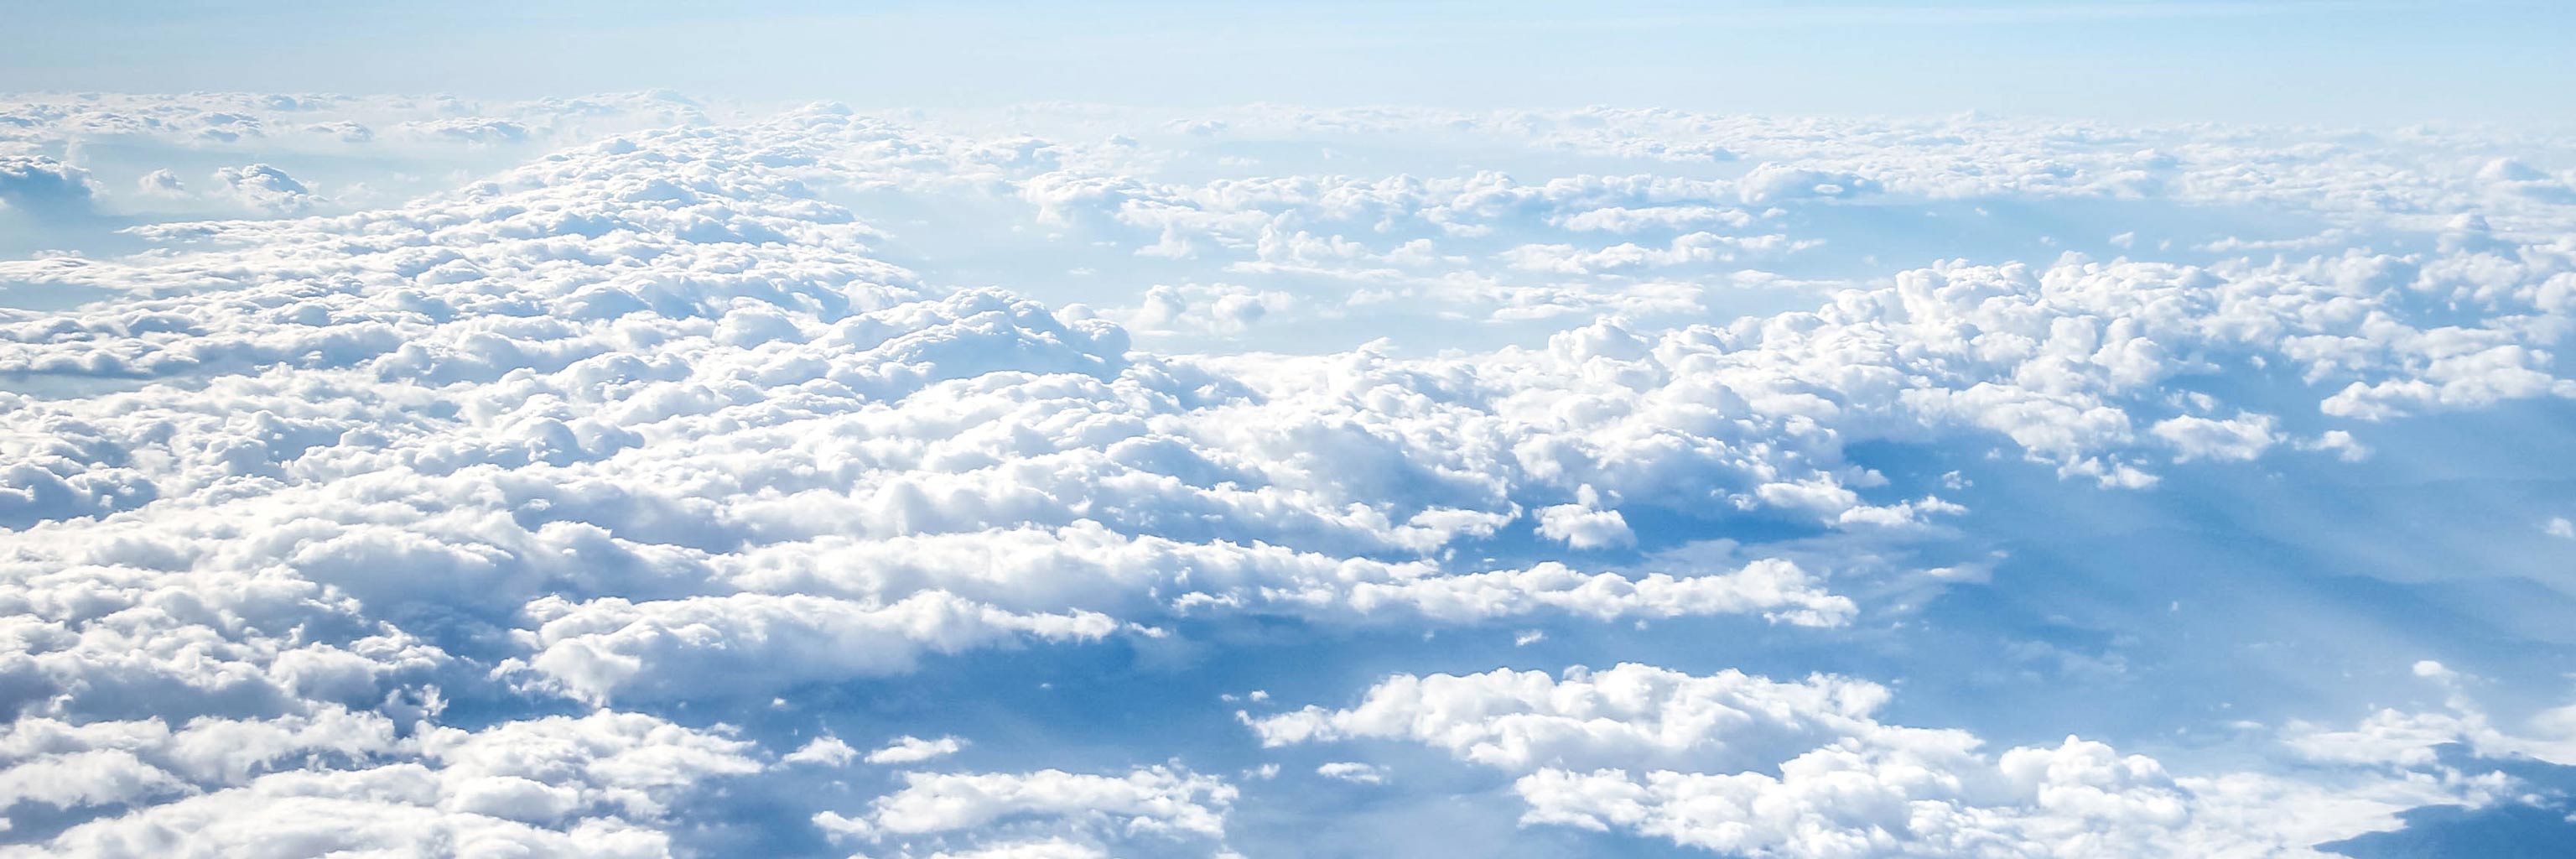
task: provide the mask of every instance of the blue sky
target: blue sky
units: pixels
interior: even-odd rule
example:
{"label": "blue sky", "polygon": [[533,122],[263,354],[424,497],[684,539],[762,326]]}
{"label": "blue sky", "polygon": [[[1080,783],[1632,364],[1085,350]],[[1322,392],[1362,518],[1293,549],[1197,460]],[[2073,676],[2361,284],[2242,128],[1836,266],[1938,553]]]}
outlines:
{"label": "blue sky", "polygon": [[1463,108],[1571,107],[1597,103],[1733,112],[1939,115],[1968,110],[2140,121],[2280,121],[2383,125],[2430,120],[2564,124],[2575,75],[2560,55],[2576,24],[2565,4],[2542,2],[2028,2],[1980,3],[1617,3],[1576,9],[1529,3],[1346,4],[760,4],[742,11],[673,3],[465,3],[391,7],[317,3],[34,4],[13,16],[31,38],[0,59],[0,81],[19,89],[445,92],[516,98],[654,87],[753,99],[833,98],[873,107],[978,106],[1056,99],[1203,107],[1264,100],[1306,104],[1400,104]]}
{"label": "blue sky", "polygon": [[2552,856],[2576,836],[2576,375],[2576,147],[2567,136],[2569,11],[2555,3],[1375,5],[798,5],[717,14],[690,4],[49,4],[19,9],[0,49],[0,641],[0,856],[396,855],[972,857],[1609,856]]}

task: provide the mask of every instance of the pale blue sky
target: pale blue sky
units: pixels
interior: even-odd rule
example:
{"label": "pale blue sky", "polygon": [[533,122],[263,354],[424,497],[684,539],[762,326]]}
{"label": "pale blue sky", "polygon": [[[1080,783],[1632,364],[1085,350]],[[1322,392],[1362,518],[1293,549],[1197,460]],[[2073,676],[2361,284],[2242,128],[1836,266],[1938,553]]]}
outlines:
{"label": "pale blue sky", "polygon": [[2541,2],[2308,2],[1628,3],[1557,7],[1528,3],[1202,5],[1162,2],[1084,4],[771,3],[749,13],[676,3],[502,3],[477,0],[428,8],[314,3],[35,3],[14,13],[21,35],[0,58],[0,90],[449,92],[504,98],[664,87],[705,95],[766,100],[832,98],[863,106],[971,106],[1059,99],[1180,107],[1262,100],[1334,105],[1385,103],[1474,108],[1602,103],[1778,113],[1944,114],[1966,110],[2140,121],[2282,121],[2390,125],[2425,120],[2560,124],[2570,120],[2576,65],[2563,57],[2576,25],[2570,4]]}

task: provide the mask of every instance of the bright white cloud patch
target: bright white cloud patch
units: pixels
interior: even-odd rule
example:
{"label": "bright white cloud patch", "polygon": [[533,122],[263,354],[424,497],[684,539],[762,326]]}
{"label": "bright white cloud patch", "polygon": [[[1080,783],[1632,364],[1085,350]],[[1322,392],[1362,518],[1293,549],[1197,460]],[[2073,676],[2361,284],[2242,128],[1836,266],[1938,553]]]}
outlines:
{"label": "bright white cloud patch", "polygon": [[[1046,770],[1024,773],[905,773],[901,789],[876,799],[855,817],[827,811],[816,814],[814,824],[840,840],[866,842],[924,836],[973,840],[972,833],[1002,821],[1040,821],[1069,834],[1041,842],[1051,851],[1072,850],[1079,844],[1143,840],[1152,850],[1182,845],[1217,845],[1221,851],[1225,817],[1239,793],[1225,781],[1169,767],[1139,768],[1123,775],[1098,775]],[[1007,855],[1036,848],[1029,841],[973,846],[971,855]]]}
{"label": "bright white cloud patch", "polygon": [[766,692],[804,681],[898,673],[912,670],[922,652],[953,652],[1027,636],[1042,639],[1099,638],[1115,626],[1100,614],[1020,616],[932,592],[880,607],[820,597],[748,594],[637,604],[613,598],[574,607],[540,601],[528,610],[543,621],[535,636],[541,649],[525,663],[549,682],[584,698],[665,697],[729,692],[739,682],[749,691]]}
{"label": "bright white cloud patch", "polygon": [[868,753],[865,759],[869,764],[900,765],[918,763],[956,753],[964,747],[965,742],[955,737],[941,737],[933,739],[924,739],[907,735],[896,739],[886,746]]}
{"label": "bright white cloud patch", "polygon": [[[1824,675],[1786,682],[1730,671],[1701,676],[1627,663],[1601,672],[1573,668],[1558,678],[1539,672],[1389,677],[1348,710],[1305,709],[1245,720],[1267,746],[1372,738],[1411,740],[1517,776],[1512,789],[1527,806],[1522,823],[1626,830],[1720,853],[1767,857],[1943,855],[2310,855],[2309,845],[2393,826],[2392,812],[2450,795],[2429,782],[2372,777],[2332,794],[2312,785],[2258,776],[2176,777],[2154,760],[2070,736],[2058,744],[1982,752],[1982,741],[1963,731],[1902,727],[1877,720],[1890,694],[1877,684]],[[2468,785],[2471,801],[2492,801],[2498,784]],[[2373,755],[2364,762],[2401,761],[2403,757]]]}
{"label": "bright white cloud patch", "polygon": [[825,736],[814,739],[791,753],[781,757],[781,762],[793,764],[811,764],[825,766],[841,766],[858,756],[857,750],[835,737]]}
{"label": "bright white cloud patch", "polygon": [[134,808],[67,828],[40,845],[49,853],[102,856],[213,855],[306,856],[340,852],[502,851],[527,855],[668,855],[671,839],[658,829],[678,804],[716,779],[756,773],[747,744],[635,714],[600,713],[578,719],[557,717],[498,725],[474,732],[439,727],[403,736],[381,715],[328,709],[309,716],[259,720],[195,719],[176,731],[157,720],[72,723],[22,717],[0,741],[10,751],[0,778],[16,808],[35,802],[64,810]]}
{"label": "bright white cloud patch", "polygon": [[1383,784],[1386,780],[1386,776],[1382,768],[1360,762],[1329,762],[1318,767],[1316,771],[1318,775],[1332,779],[1359,784]]}

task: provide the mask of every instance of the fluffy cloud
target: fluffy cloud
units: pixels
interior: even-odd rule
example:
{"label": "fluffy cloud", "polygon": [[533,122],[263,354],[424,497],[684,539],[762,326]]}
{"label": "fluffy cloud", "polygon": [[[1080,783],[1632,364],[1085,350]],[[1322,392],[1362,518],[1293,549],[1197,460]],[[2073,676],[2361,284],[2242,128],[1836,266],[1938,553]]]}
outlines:
{"label": "fluffy cloud", "polygon": [[42,216],[84,215],[89,213],[96,189],[87,171],[47,157],[0,153],[0,203]]}
{"label": "fluffy cloud", "polygon": [[[744,594],[642,603],[613,598],[577,605],[542,599],[528,608],[542,623],[535,633],[537,652],[524,663],[552,685],[589,699],[691,696],[779,690],[798,683],[901,673],[912,669],[924,652],[950,653],[1027,636],[1040,639],[1095,639],[1115,629],[1114,622],[1099,614],[1017,615],[933,592],[883,606],[805,595]],[[503,672],[519,667],[516,661],[503,665]]]}
{"label": "fluffy cloud", "polygon": [[896,739],[887,746],[868,753],[866,759],[867,763],[885,765],[902,765],[918,763],[956,753],[965,746],[965,741],[950,735],[929,740],[907,735]]}
{"label": "fluffy cloud", "polygon": [[[1914,629],[1873,573],[1878,547],[1949,537],[1969,481],[1925,482],[1867,452],[1910,448],[2068,477],[2067,492],[2150,487],[2174,461],[2256,462],[2290,448],[2362,460],[2369,422],[2576,394],[2558,360],[2576,298],[2561,176],[2516,160],[2424,161],[2456,138],[2366,146],[2261,142],[2220,129],[1748,119],[1621,111],[1479,115],[1251,109],[1187,127],[1188,146],[1036,139],[865,117],[828,104],[728,125],[692,101],[648,95],[513,105],[320,97],[22,98],[0,123],[0,157],[0,196],[14,208],[97,203],[104,187],[230,197],[273,220],[139,225],[153,253],[0,261],[0,280],[103,296],[64,311],[0,311],[0,705],[0,799],[63,825],[27,836],[50,853],[664,853],[698,791],[726,780],[884,777],[846,764],[928,765],[964,742],[908,736],[867,754],[825,734],[766,768],[717,718],[843,684],[970,668],[1008,648],[1237,648],[1236,630],[1324,638],[1485,625],[1541,651],[1584,640],[1534,627],[1739,614],[1797,641],[1831,627]],[[1789,681],[1625,666],[1591,674],[1398,675],[1350,710],[1309,709],[1253,720],[1266,742],[1404,738],[1510,774],[1529,818],[1750,854],[2283,852],[2378,825],[2403,804],[2482,798],[2497,785],[2186,777],[2082,739],[1987,752],[1972,734],[1880,723],[1885,687],[1830,675]],[[1071,856],[1223,848],[1234,787],[1173,764],[1121,772],[903,773],[893,793],[817,820],[856,843],[924,855]],[[1992,198],[2286,206],[2328,225],[2166,255],[2133,232],[2112,257],[1852,250],[1834,218],[1872,206],[1967,220]],[[1469,134],[1652,174],[1257,175],[1191,147],[1322,133]],[[2456,710],[2304,732],[2295,747],[2323,763],[2411,766],[2440,741],[2554,756],[2548,731],[2494,732]],[[522,154],[535,160],[394,206],[299,159],[359,149]],[[69,147],[89,139],[201,147],[231,164],[209,183],[92,181]],[[1104,276],[1019,278],[1002,290],[897,213],[973,210],[973,246]],[[1338,761],[1319,776],[1383,780],[1374,764]]]}
{"label": "fluffy cloud", "polygon": [[2272,432],[2273,418],[2260,415],[2241,415],[2237,418],[2221,420],[2185,415],[2157,422],[2149,429],[2153,434],[2175,446],[2178,461],[2201,459],[2229,461],[2244,461],[2256,459],[2277,441]]}
{"label": "fluffy cloud", "polygon": [[1579,487],[1577,503],[1547,507],[1538,512],[1538,532],[1543,536],[1564,542],[1575,549],[1590,549],[1634,544],[1635,536],[1621,515],[1615,510],[1601,509],[1597,492],[1589,484]]}
{"label": "fluffy cloud", "polygon": [[876,799],[856,817],[827,811],[815,815],[814,824],[841,839],[870,841],[919,836],[964,837],[974,841],[978,832],[1003,821],[1039,821],[1062,834],[1035,842],[1022,840],[980,844],[959,855],[1095,855],[1068,850],[1097,850],[1100,843],[1142,841],[1141,849],[1158,851],[1174,842],[1195,846],[1214,845],[1222,852],[1226,818],[1239,792],[1222,780],[1166,765],[1134,769],[1122,775],[1093,775],[1050,769],[1024,773],[904,773],[902,788]]}
{"label": "fluffy cloud", "polygon": [[307,186],[278,168],[262,163],[216,170],[212,178],[219,192],[245,207],[270,214],[298,214],[314,208],[319,199]]}
{"label": "fluffy cloud", "polygon": [[381,715],[328,709],[311,716],[258,720],[199,718],[175,730],[159,720],[84,723],[21,718],[0,739],[0,784],[12,787],[8,800],[91,810],[92,818],[64,830],[40,847],[44,853],[101,856],[307,856],[338,852],[377,852],[405,855],[670,855],[671,838],[658,828],[675,804],[714,778],[756,772],[745,743],[629,713],[511,722],[476,731],[424,726],[404,737]]}
{"label": "fluffy cloud", "polygon": [[2357,725],[2344,728],[2297,720],[2284,727],[2284,742],[2304,756],[2321,761],[2350,764],[2390,764],[2424,768],[2439,763],[2441,747],[2458,744],[2479,755],[2499,759],[2524,758],[2565,766],[2576,766],[2576,704],[2548,708],[2530,715],[2521,726],[2500,725],[2466,689],[2473,679],[2436,661],[2424,660],[2413,666],[2414,674],[2440,686],[2446,693],[2442,709],[2410,710],[2388,707],[2378,708]]}
{"label": "fluffy cloud", "polygon": [[[1389,676],[1348,710],[1313,707],[1245,720],[1266,746],[1376,738],[1414,741],[1516,776],[1512,788],[1527,805],[1522,822],[1627,831],[1726,854],[1765,857],[1897,856],[2317,855],[2312,844],[2395,825],[2393,812],[2451,794],[2403,779],[2365,780],[2338,790],[2265,776],[2178,777],[2151,759],[2076,738],[1985,755],[1971,733],[1889,725],[1875,718],[1890,693],[1874,683],[1826,675],[1784,682],[1734,671],[1696,675],[1625,663],[1599,672],[1575,668],[1561,676],[1501,670],[1478,675]],[[2469,786],[2476,801],[2491,801],[2500,782]]]}
{"label": "fluffy cloud", "polygon": [[1271,313],[1284,311],[1295,303],[1290,293],[1273,290],[1258,291],[1224,284],[1204,286],[1194,284],[1177,287],[1158,285],[1148,290],[1141,304],[1130,311],[1113,312],[1109,318],[1142,333],[1190,333],[1206,335],[1238,335]]}
{"label": "fluffy cloud", "polygon": [[[609,142],[407,209],[314,220],[154,228],[155,236],[204,245],[164,261],[74,263],[43,276],[140,292],[137,299],[14,328],[0,365],[60,377],[196,380],[202,385],[8,403],[27,433],[5,512],[34,529],[32,569],[71,563],[62,546],[137,545],[150,576],[257,569],[321,606],[434,632],[519,629],[498,672],[592,701],[774,692],[794,685],[908,671],[920,656],[1020,640],[1089,640],[1165,616],[1242,609],[1353,623],[1391,614],[1469,621],[1554,607],[1603,618],[1740,611],[1805,623],[1840,623],[1852,606],[1797,569],[1578,571],[1557,564],[1454,570],[1428,556],[1512,524],[1567,471],[1562,418],[1504,417],[1480,405],[1524,382],[1450,378],[1365,354],[1320,377],[1383,402],[1128,351],[1123,331],[990,290],[937,295],[860,251],[869,233],[844,211],[806,196],[774,149],[791,129],[821,152],[882,127],[817,110],[749,130]],[[1818,489],[1829,513],[1838,477],[1816,474],[1778,482]]]}
{"label": "fluffy cloud", "polygon": [[857,750],[834,736],[818,737],[781,758],[781,763],[796,764],[811,764],[823,766],[842,766],[858,756]]}

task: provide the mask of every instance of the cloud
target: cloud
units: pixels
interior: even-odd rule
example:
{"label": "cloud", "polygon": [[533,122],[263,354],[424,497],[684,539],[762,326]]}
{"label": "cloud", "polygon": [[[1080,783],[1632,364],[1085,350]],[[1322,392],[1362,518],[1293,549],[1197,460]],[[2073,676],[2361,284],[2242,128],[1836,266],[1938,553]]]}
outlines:
{"label": "cloud", "polygon": [[531,135],[531,130],[517,122],[483,117],[406,122],[400,127],[404,132],[417,136],[480,144],[516,142],[527,140]]}
{"label": "cloud", "polygon": [[1659,248],[1628,243],[1592,250],[1579,249],[1571,245],[1525,245],[1508,250],[1501,257],[1515,269],[1581,275],[1626,269],[1655,268],[1733,262],[1741,255],[1774,254],[1812,247],[1814,242],[1791,242],[1785,236],[1729,237],[1706,232],[1693,232],[1673,239],[1669,245]]}
{"label": "cloud", "polygon": [[1239,792],[1220,779],[1168,766],[1136,768],[1120,775],[1095,775],[1048,769],[1022,773],[904,773],[902,788],[874,800],[855,817],[827,811],[815,815],[814,825],[841,840],[877,841],[925,836],[968,837],[1004,821],[1046,821],[1059,834],[1035,845],[1023,839],[980,844],[959,855],[1083,855],[1073,845],[1096,850],[1098,845],[1138,842],[1147,850],[1159,849],[1154,842],[1223,845],[1227,816]]}
{"label": "cloud", "polygon": [[1329,762],[1319,766],[1316,771],[1318,775],[1332,779],[1359,784],[1385,784],[1386,778],[1383,769],[1370,764],[1355,762]]}
{"label": "cloud", "polygon": [[1257,291],[1224,284],[1205,286],[1193,284],[1178,287],[1158,285],[1148,290],[1141,305],[1131,311],[1114,311],[1108,317],[1140,333],[1215,335],[1238,335],[1270,314],[1286,311],[1296,303],[1289,293],[1273,290]]}
{"label": "cloud", "polygon": [[1716,852],[1763,857],[1939,855],[2221,855],[2320,855],[2309,845],[2395,825],[2394,812],[2443,795],[2402,779],[2364,780],[2341,791],[2246,773],[2213,778],[2174,777],[2157,761],[2079,738],[1982,754],[1982,740],[1964,731],[1900,727],[1876,719],[1891,694],[1876,683],[1825,675],[1783,682],[1730,670],[1697,676],[1636,663],[1599,671],[1571,668],[1561,676],[1503,670],[1474,675],[1388,676],[1349,709],[1307,708],[1269,716],[1242,716],[1265,746],[1371,739],[1409,740],[1514,775],[1513,790],[1527,806],[1522,823],[1622,830]]}
{"label": "cloud", "polygon": [[1524,616],[1544,607],[1607,620],[1622,618],[1660,618],[1720,614],[1756,613],[1777,622],[1801,626],[1836,626],[1847,622],[1857,609],[1852,599],[1820,589],[1811,575],[1793,563],[1766,558],[1729,573],[1679,578],[1659,573],[1631,579],[1612,574],[1583,575],[1561,564],[1545,563],[1526,570],[1422,578],[1395,584],[1360,584],[1353,589],[1352,605],[1365,613],[1405,605],[1430,618],[1459,620]]}
{"label": "cloud", "polygon": [[2278,440],[2273,435],[2273,418],[2262,415],[2241,415],[2232,419],[2220,420],[2184,415],[2157,422],[2149,430],[2175,447],[2177,461],[2207,460],[2230,461],[2249,461],[2257,458]]}
{"label": "cloud", "polygon": [[[441,634],[516,628],[522,652],[484,662],[510,678],[592,701],[767,694],[802,684],[907,671],[924,655],[1020,642],[1096,640],[1128,621],[1241,609],[1336,621],[1419,618],[1471,621],[1553,607],[1604,617],[1747,611],[1801,623],[1840,623],[1852,608],[1794,569],[1581,572],[1549,565],[1450,571],[1419,556],[1494,532],[1521,512],[1513,494],[1560,491],[1523,477],[1504,443],[1447,425],[1474,416],[1437,389],[1365,411],[1290,387],[1263,394],[1215,367],[1130,354],[1122,331],[991,290],[931,297],[905,273],[859,252],[869,232],[842,212],[787,193],[765,159],[774,129],[604,144],[444,198],[336,219],[153,228],[202,248],[164,261],[103,262],[52,274],[139,291],[142,298],[77,320],[82,337],[30,326],[1,360],[33,373],[206,380],[193,394],[133,393],[24,406],[51,438],[24,476],[15,516],[100,545],[128,538],[168,547],[155,569],[173,576],[222,564],[286,570],[320,604]],[[665,148],[709,148],[700,174],[667,178],[651,168]],[[1406,378],[1403,365],[1371,360],[1345,365],[1327,379]],[[332,681],[352,695],[388,678],[373,668]],[[821,113],[783,121],[807,132],[850,122]],[[272,538],[242,541],[225,522],[264,522]],[[1340,467],[1363,459],[1393,466],[1373,476]],[[111,522],[93,517],[141,506],[144,516]],[[194,290],[207,277],[233,284],[220,294]],[[279,389],[266,372],[303,380]]]}
{"label": "cloud", "polygon": [[1543,536],[1563,542],[1576,549],[1590,549],[1631,545],[1636,537],[1617,510],[1601,510],[1597,492],[1588,484],[1578,488],[1577,503],[1542,508],[1538,514],[1538,530]]}
{"label": "cloud", "polygon": [[886,746],[868,753],[865,760],[869,763],[883,765],[905,765],[926,761],[956,753],[967,745],[964,741],[950,735],[929,740],[907,735],[896,739]]}
{"label": "cloud", "polygon": [[279,169],[266,164],[252,164],[243,166],[219,168],[212,177],[221,193],[245,207],[270,214],[298,214],[314,208],[321,200],[306,185]]}
{"label": "cloud", "polygon": [[39,216],[74,216],[90,214],[97,191],[87,171],[48,157],[0,153],[0,205],[23,210]]}
{"label": "cloud", "polygon": [[1615,206],[1593,209],[1562,218],[1559,223],[1567,229],[1579,231],[1635,232],[1651,228],[1676,229],[1707,223],[1721,223],[1731,227],[1741,228],[1751,224],[1752,216],[1740,210],[1719,208],[1702,205],[1677,205],[1634,208]]}
{"label": "cloud", "polygon": [[183,182],[175,172],[165,168],[152,171],[139,179],[137,183],[137,190],[146,196],[170,198],[187,196],[188,192]]}
{"label": "cloud", "polygon": [[1803,198],[1836,198],[1865,194],[1877,189],[1879,183],[1856,174],[1791,166],[1766,162],[1755,167],[1740,184],[1739,196],[1746,204],[1763,205]]}
{"label": "cloud", "polygon": [[156,720],[84,724],[21,718],[0,741],[7,757],[0,785],[44,785],[41,793],[10,796],[64,807],[99,806],[110,812],[74,824],[43,843],[47,853],[99,856],[220,855],[287,857],[351,851],[414,853],[504,851],[522,855],[668,855],[671,837],[658,828],[677,803],[715,778],[758,771],[746,744],[631,713],[506,722],[476,731],[430,727],[400,738],[382,715],[332,709],[305,716],[263,720],[198,719],[175,731]]}
{"label": "cloud", "polygon": [[796,764],[810,764],[832,767],[842,766],[858,756],[858,751],[836,737],[828,736],[818,737],[781,758],[781,763]]}
{"label": "cloud", "polygon": [[[1856,635],[1865,649],[1927,629],[1921,601],[1884,581],[1887,567],[1969,569],[1940,583],[2016,597],[1990,567],[1994,493],[2035,464],[2047,501],[2154,487],[2173,462],[2258,463],[2292,449],[2332,453],[2356,471],[2414,415],[2576,395],[2559,373],[2576,278],[2544,161],[2453,163],[2465,137],[2326,143],[2225,129],[2119,129],[2079,124],[1730,118],[1663,112],[1240,111],[1171,132],[1198,142],[1164,148],[1147,122],[1077,139],[934,127],[824,105],[739,123],[664,93],[516,105],[330,97],[21,98],[0,132],[32,153],[91,138],[201,147],[231,163],[206,190],[276,219],[139,225],[152,253],[0,261],[0,280],[107,296],[64,311],[0,310],[0,614],[1,799],[62,826],[23,835],[50,852],[680,853],[736,824],[711,794],[835,802],[819,785],[893,776],[901,786],[816,819],[860,849],[927,855],[1108,855],[1225,849],[1235,787],[1176,762],[1208,750],[1191,731],[1084,739],[1173,764],[1087,774],[1052,769],[1075,727],[977,733],[980,773],[847,771],[849,762],[938,769],[965,741],[907,734],[876,751],[742,717],[853,682],[946,684],[967,713],[1015,708],[980,672],[1067,659],[1184,672],[1282,644],[1305,672],[1461,626],[1534,657],[1601,646],[1590,625],[1734,615],[1768,665]],[[2294,734],[2310,773],[2197,776],[2081,738],[1991,750],[1974,732],[1886,723],[1890,683],[1623,667],[1597,672],[1390,676],[1356,706],[1247,716],[1264,743],[1411,741],[1508,776],[1528,820],[1758,855],[2283,852],[2390,822],[2393,808],[2507,795],[2495,779],[2420,768],[2440,743],[2556,756],[2554,723],[2497,729],[2455,707]],[[1319,138],[1472,134],[1590,172],[1377,176],[1197,151],[1239,137]],[[2297,211],[2246,242],[2161,241],[2149,211],[2113,259],[1970,242],[2015,228],[2004,200],[2051,212],[2148,200],[2192,212]],[[383,207],[305,155],[557,151]],[[68,159],[9,155],[14,208],[99,193]],[[1895,230],[1858,260],[1844,221],[1892,216],[1979,226]],[[940,732],[870,709],[833,715],[841,736]],[[1340,760],[1316,772],[1410,791],[1439,783]],[[910,219],[971,210],[973,257]],[[1023,274],[1082,266],[1086,291]],[[117,187],[183,193],[167,169]]]}
{"label": "cloud", "polygon": [[2546,708],[2528,716],[2521,725],[2500,725],[2468,691],[2478,678],[2468,676],[2435,660],[2417,661],[2412,673],[2445,692],[2441,708],[2413,710],[2379,707],[2357,724],[2347,728],[2296,719],[2282,728],[2283,743],[2310,760],[2355,765],[2390,765],[2447,770],[2455,780],[2473,776],[2443,765],[2442,748],[2457,743],[2476,755],[2494,759],[2529,759],[2565,766],[2576,766],[2576,704]]}
{"label": "cloud", "polygon": [[742,594],[640,603],[614,598],[576,605],[550,599],[534,602],[528,610],[542,620],[535,634],[537,652],[524,663],[551,685],[585,698],[685,698],[713,694],[768,693],[799,684],[907,672],[927,653],[950,653],[1012,641],[1021,636],[1053,640],[1096,639],[1116,629],[1116,623],[1098,613],[1016,615],[933,591],[883,606],[810,596]]}
{"label": "cloud", "polygon": [[[1732,671],[1702,677],[1629,664],[1598,672],[1571,670],[1561,679],[1539,672],[1499,671],[1473,675],[1391,676],[1369,690],[1360,706],[1340,711],[1311,707],[1249,721],[1266,746],[1361,737],[1403,738],[1429,743],[1465,760],[1515,770],[1551,765],[1574,767],[1650,764],[1750,767],[1877,727],[1868,717],[1889,697],[1885,689],[1866,682],[1821,676],[1805,682],[1780,682]],[[1899,732],[1919,744],[1971,746],[1965,737],[1937,732]]]}
{"label": "cloud", "polygon": [[1100,848],[1060,838],[1009,842],[973,848],[958,852],[942,852],[931,855],[937,859],[1103,859],[1111,855]]}

